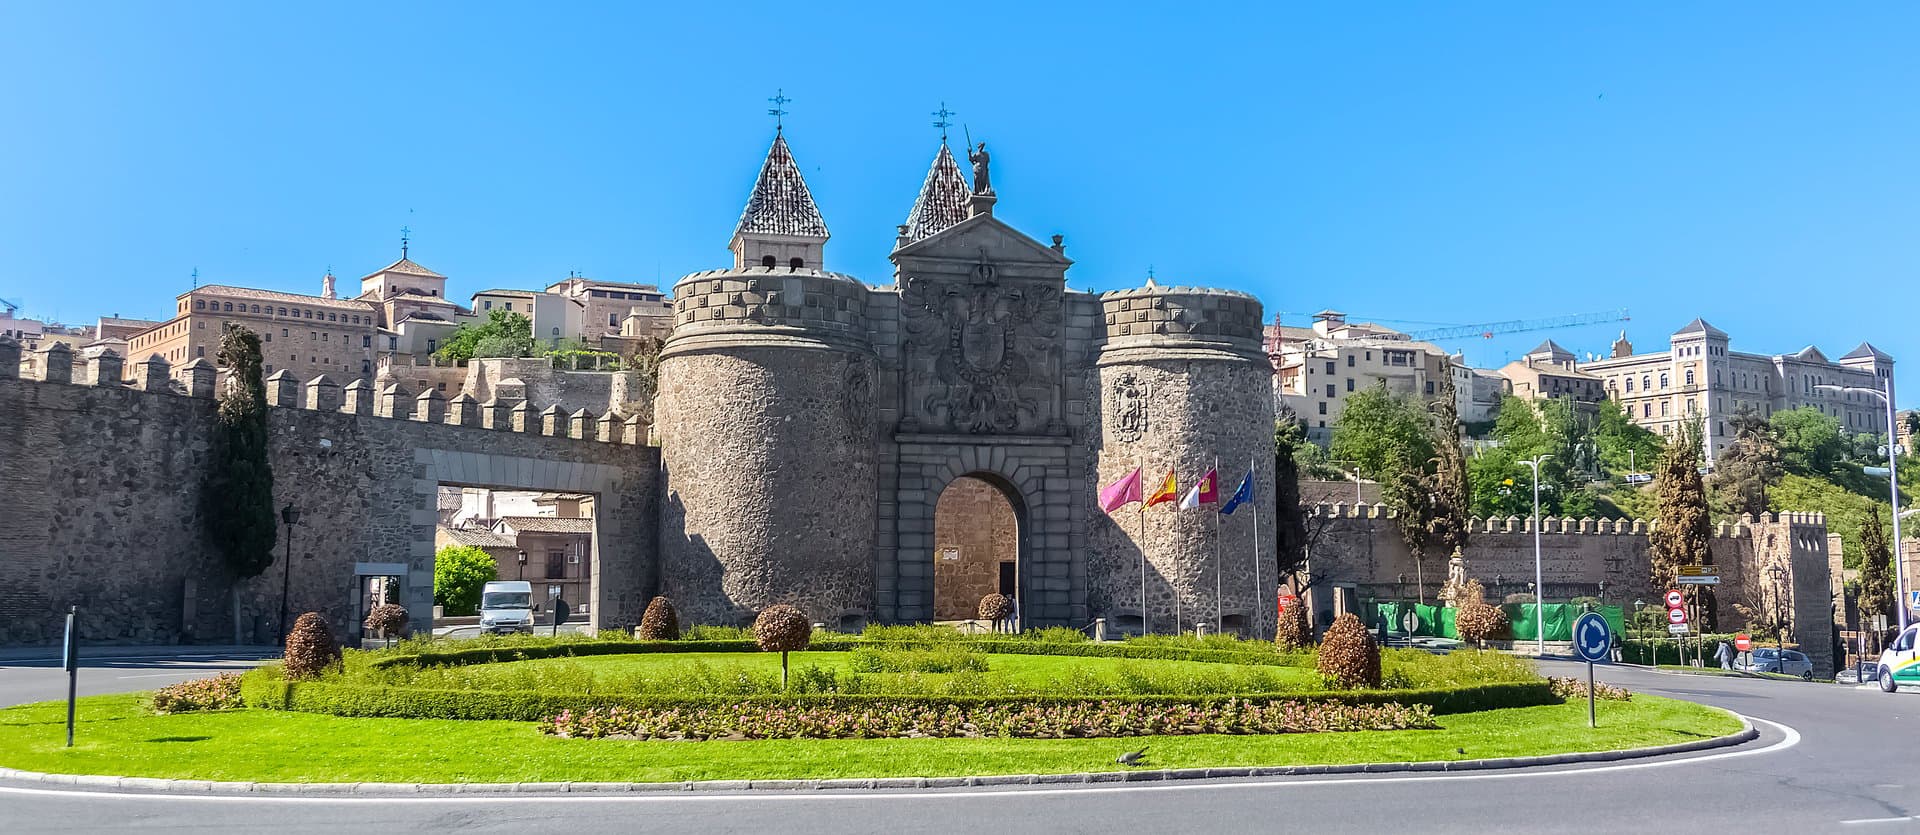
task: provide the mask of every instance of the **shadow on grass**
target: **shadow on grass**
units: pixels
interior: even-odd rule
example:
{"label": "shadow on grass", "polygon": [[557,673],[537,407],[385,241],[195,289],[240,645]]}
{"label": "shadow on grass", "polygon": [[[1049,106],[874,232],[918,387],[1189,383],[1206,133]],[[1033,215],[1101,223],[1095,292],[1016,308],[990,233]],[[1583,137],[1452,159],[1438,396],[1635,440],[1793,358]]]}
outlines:
{"label": "shadow on grass", "polygon": [[170,736],[168,737],[161,737],[145,740],[145,742],[152,743],[187,743],[211,740],[211,736]]}

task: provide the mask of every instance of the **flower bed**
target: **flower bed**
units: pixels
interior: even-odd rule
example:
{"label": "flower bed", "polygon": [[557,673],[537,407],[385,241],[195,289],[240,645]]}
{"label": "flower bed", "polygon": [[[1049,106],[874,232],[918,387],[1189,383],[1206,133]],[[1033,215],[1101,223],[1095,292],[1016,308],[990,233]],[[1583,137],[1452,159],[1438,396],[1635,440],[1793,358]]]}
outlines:
{"label": "flower bed", "polygon": [[747,702],[707,707],[652,709],[613,708],[562,712],[541,722],[541,731],[560,737],[686,740],[767,739],[974,738],[1088,738],[1205,734],[1265,734],[1432,729],[1439,727],[1430,708],[1419,705],[1230,699],[1208,702],[1148,703],[1114,700],[976,705],[868,705],[852,708]]}
{"label": "flower bed", "polygon": [[[1549,681],[1556,696],[1567,701],[1586,699],[1588,694],[1588,683],[1582,679],[1570,677],[1549,677]],[[1596,698],[1603,700],[1626,701],[1631,700],[1631,692],[1625,688],[1602,682],[1596,682],[1593,688]]]}
{"label": "flower bed", "polygon": [[211,678],[192,680],[162,687],[152,694],[150,706],[155,713],[166,714],[239,708],[243,706],[242,691],[242,675],[238,673],[223,673]]}

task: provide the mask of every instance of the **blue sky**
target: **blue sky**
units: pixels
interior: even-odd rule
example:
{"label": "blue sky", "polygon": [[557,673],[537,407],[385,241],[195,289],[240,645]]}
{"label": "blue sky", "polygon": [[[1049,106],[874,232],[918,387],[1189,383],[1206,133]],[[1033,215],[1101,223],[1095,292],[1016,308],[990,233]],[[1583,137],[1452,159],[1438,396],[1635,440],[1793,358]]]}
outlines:
{"label": "blue sky", "polygon": [[[1138,285],[1151,264],[1162,281],[1248,289],[1294,321],[1327,306],[1378,319],[1462,324],[1630,308],[1629,336],[1645,348],[1698,314],[1733,334],[1735,350],[1787,353],[1811,342],[1836,357],[1866,338],[1903,360],[1902,391],[1920,393],[1920,331],[1913,328],[1920,221],[1920,61],[1913,48],[1917,7],[1762,4],[1448,4],[1187,6],[935,4],[282,4],[9,3],[0,6],[0,200],[0,294],[33,314],[79,323],[104,314],[162,317],[197,266],[203,281],[315,292],[326,267],[352,280],[397,257],[399,227],[412,227],[415,259],[450,276],[455,299],[490,286],[535,286],[575,271],[600,278],[660,282],[726,263],[725,245],[772,131],[765,100],[778,87],[792,97],[787,135],[833,232],[828,265],[879,284],[892,280],[886,255],[939,139],[928,114],[945,101],[995,153],[998,214],[1037,237],[1065,233],[1076,289]],[[1579,353],[1603,351],[1618,327],[1595,326],[1456,343],[1476,364],[1496,366],[1549,336]]]}

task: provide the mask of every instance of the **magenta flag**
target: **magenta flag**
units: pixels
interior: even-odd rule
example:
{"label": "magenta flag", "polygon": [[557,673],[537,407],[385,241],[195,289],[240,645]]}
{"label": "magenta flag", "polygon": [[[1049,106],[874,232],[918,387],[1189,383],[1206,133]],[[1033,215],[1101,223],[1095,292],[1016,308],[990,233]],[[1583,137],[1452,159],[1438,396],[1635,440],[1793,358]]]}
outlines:
{"label": "magenta flag", "polygon": [[1099,497],[1099,506],[1106,512],[1110,514],[1127,504],[1142,501],[1141,471],[1137,466],[1133,471],[1119,480],[1102,488]]}

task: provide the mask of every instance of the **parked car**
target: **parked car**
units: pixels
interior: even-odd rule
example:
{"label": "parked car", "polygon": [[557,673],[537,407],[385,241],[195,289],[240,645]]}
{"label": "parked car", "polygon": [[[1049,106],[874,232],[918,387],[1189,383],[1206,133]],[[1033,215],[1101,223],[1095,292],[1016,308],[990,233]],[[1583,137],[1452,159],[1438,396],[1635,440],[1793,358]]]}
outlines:
{"label": "parked car", "polygon": [[1812,663],[1806,655],[1798,651],[1762,647],[1751,650],[1749,660],[1735,661],[1734,668],[1742,671],[1774,673],[1798,676],[1807,680],[1812,680]]}
{"label": "parked car", "polygon": [[1920,625],[1914,625],[1903,631],[1880,656],[1878,681],[1882,690],[1890,693],[1896,691],[1901,683],[1913,685],[1920,684],[1920,645]]}

